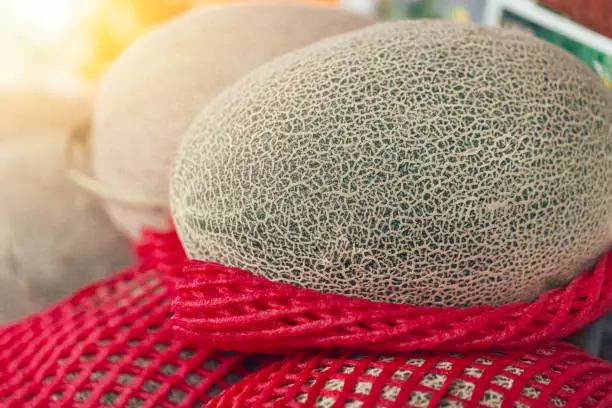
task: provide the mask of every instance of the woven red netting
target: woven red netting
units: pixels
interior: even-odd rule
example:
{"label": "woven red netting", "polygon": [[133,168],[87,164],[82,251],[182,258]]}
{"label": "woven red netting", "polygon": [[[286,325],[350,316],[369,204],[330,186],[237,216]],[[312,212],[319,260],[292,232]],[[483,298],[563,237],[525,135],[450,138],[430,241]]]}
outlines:
{"label": "woven red netting", "polygon": [[340,347],[353,349],[394,351],[433,350],[462,351],[479,348],[527,346],[554,339],[561,339],[601,317],[612,309],[612,251],[602,257],[594,269],[580,276],[564,288],[550,291],[532,303],[514,303],[499,307],[439,308],[379,303],[298,288],[287,284],[275,283],[242,270],[204,262],[188,261],[177,283],[177,296],[173,304],[175,331],[182,338],[219,349],[253,352],[285,353],[291,349],[317,347],[325,348]]}
{"label": "woven red netting", "polygon": [[207,408],[303,407],[332,408],[453,407],[525,408],[529,407],[606,408],[612,406],[612,364],[588,355],[572,346],[559,342],[554,342],[541,346],[504,351],[467,352],[463,354],[438,352],[415,352],[408,354],[395,354],[335,352],[329,350],[317,352],[301,352],[273,364],[249,376],[207,404]]}
{"label": "woven red netting", "polygon": [[219,352],[203,346],[190,345],[173,337],[169,316],[171,297],[173,293],[172,277],[179,269],[186,258],[176,234],[147,233],[136,249],[138,260],[135,266],[121,272],[112,278],[87,287],[66,300],[37,315],[0,329],[0,407],[140,407],[185,408],[200,407],[262,363],[262,358],[226,352]]}
{"label": "woven red netting", "polygon": [[604,35],[612,38],[612,2],[608,0],[539,0],[539,3],[559,12],[587,27]]}

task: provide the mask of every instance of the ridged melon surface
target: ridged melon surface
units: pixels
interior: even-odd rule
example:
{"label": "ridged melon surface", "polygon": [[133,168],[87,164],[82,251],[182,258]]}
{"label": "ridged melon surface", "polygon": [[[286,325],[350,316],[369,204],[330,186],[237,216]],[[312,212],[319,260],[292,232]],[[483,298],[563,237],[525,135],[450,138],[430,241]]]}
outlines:
{"label": "ridged melon surface", "polygon": [[22,136],[0,142],[0,325],[32,313],[57,301],[92,281],[106,277],[129,264],[131,256],[128,244],[111,223],[96,198],[78,188],[67,178],[63,155],[66,139],[65,135],[51,134],[38,137]]}
{"label": "ridged melon surface", "polygon": [[439,21],[408,21],[382,24],[326,40],[273,61],[240,81],[205,108],[184,137],[171,184],[173,217],[187,252],[194,258],[239,267],[274,280],[323,291],[387,302],[446,306],[497,305],[520,300],[531,300],[553,285],[564,284],[591,265],[612,242],[612,95],[590,69],[568,53],[522,32]]}
{"label": "ridged melon surface", "polygon": [[372,18],[326,6],[284,3],[258,3],[206,6],[179,17],[143,36],[124,52],[110,68],[101,84],[95,113],[93,133],[93,166],[95,175],[107,188],[128,199],[161,203],[159,208],[130,207],[109,202],[108,207],[111,217],[120,228],[132,236],[137,236],[143,226],[164,227],[170,218],[168,185],[171,166],[182,134],[203,106],[228,86],[255,68],[275,57],[328,36],[367,26],[375,22]]}

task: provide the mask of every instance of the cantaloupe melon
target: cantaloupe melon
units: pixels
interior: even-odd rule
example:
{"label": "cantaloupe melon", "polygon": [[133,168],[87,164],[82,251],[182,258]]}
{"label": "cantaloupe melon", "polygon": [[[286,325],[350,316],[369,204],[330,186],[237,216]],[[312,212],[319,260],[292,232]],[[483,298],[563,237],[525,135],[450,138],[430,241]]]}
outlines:
{"label": "cantaloupe melon", "polygon": [[19,90],[1,89],[0,94],[0,142],[9,139],[26,136],[30,138],[39,137],[45,137],[49,134],[65,132],[85,120],[91,113],[91,103],[89,94],[79,95],[79,97],[68,97],[50,92],[31,90]]}
{"label": "cantaloupe melon", "polygon": [[[576,407],[590,404],[606,406],[605,401],[611,394],[605,387],[612,385],[610,364],[561,342],[552,342],[533,347],[507,350],[482,350],[465,353],[431,352],[393,354],[342,352],[326,350],[308,354],[304,352],[293,354],[262,368],[218,396],[211,405],[220,408],[239,406],[243,408],[252,408],[261,406],[331,408],[365,408],[388,407],[434,408],[464,408],[473,407],[500,408],[508,406],[517,408],[542,407]],[[596,365],[600,371],[598,383],[606,383],[604,387],[594,387],[593,369]]]}
{"label": "cantaloupe melon", "polygon": [[109,202],[108,208],[112,218],[118,226],[132,236],[137,236],[144,225],[163,229],[170,218],[168,185],[171,166],[181,135],[199,111],[201,107],[242,76],[272,58],[325,37],[374,24],[373,18],[344,11],[331,6],[284,3],[261,3],[220,5],[205,7],[186,14],[150,32],[126,50],[110,68],[100,86],[93,127],[93,168],[96,176],[106,187],[127,200],[146,201],[160,204],[156,207],[125,206],[115,202]]}
{"label": "cantaloupe melon", "polygon": [[270,62],[239,82],[206,107],[184,137],[171,185],[173,215],[181,238],[190,257],[241,268],[269,279],[327,292],[386,302],[444,306],[493,305],[532,300],[553,284],[564,284],[588,267],[612,244],[612,95],[590,69],[568,53],[523,32],[439,21],[409,21],[382,24],[328,39]]}
{"label": "cantaloupe melon", "polygon": [[128,264],[130,260],[129,245],[108,219],[96,198],[84,192],[67,179],[63,156],[66,137],[56,134],[43,137],[29,137],[13,138],[0,142],[0,324],[36,312],[94,280],[107,276]]}

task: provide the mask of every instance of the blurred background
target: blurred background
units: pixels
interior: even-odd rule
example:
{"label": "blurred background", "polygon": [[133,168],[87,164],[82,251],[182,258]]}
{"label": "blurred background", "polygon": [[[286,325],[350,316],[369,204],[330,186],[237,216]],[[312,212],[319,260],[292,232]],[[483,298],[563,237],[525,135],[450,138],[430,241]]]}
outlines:
{"label": "blurred background", "polygon": [[[204,7],[219,1],[213,0],[0,0],[0,152],[4,140],[27,136],[32,137],[68,132],[87,118],[96,92],[96,85],[114,59],[141,34],[177,15],[196,7]],[[382,19],[429,18],[443,18],[466,22],[471,21],[494,25],[510,25],[524,29],[573,53],[593,69],[607,85],[612,85],[612,0],[331,0],[302,0],[332,4],[359,12],[377,15]],[[602,322],[589,329],[585,340],[593,353],[612,359],[612,325]],[[610,336],[610,340],[602,341],[605,336]]]}
{"label": "blurred background", "polygon": [[[116,56],[141,34],[172,17],[191,9],[224,0],[0,0],[0,126],[0,136],[24,132],[33,133],[72,125],[83,117],[94,94],[96,82]],[[494,23],[517,19],[509,12],[496,22],[491,16],[505,3],[523,3],[528,1],[468,0],[310,0],[330,3],[365,13],[376,14],[385,19],[418,18],[449,18],[457,20]],[[607,0],[540,0],[538,7],[569,18],[579,26],[606,37],[612,36],[611,2]],[[609,83],[611,67],[609,54],[593,60],[586,47],[579,51],[580,44],[570,44],[573,40],[565,38],[560,34],[533,27],[527,27],[541,36],[565,46],[581,56],[588,63],[592,61],[593,68]]]}

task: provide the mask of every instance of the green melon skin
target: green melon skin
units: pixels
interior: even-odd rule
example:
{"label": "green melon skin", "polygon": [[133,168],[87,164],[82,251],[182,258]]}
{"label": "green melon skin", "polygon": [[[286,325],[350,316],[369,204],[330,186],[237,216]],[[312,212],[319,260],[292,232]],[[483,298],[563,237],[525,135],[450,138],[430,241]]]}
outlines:
{"label": "green melon skin", "polygon": [[109,276],[130,263],[131,257],[128,243],[107,218],[97,198],[91,196],[72,183],[67,177],[64,159],[64,151],[67,137],[60,134],[49,134],[42,136],[28,136],[14,137],[0,142],[0,325],[39,311],[91,282]]}
{"label": "green melon skin", "polygon": [[166,228],[170,218],[168,185],[172,166],[181,136],[204,105],[244,75],[273,58],[326,37],[371,25],[376,21],[370,17],[348,12],[335,7],[279,2],[257,2],[259,3],[206,6],[183,15],[142,36],[115,61],[100,84],[93,122],[92,153],[93,170],[96,177],[109,189],[128,200],[145,201],[159,204],[157,208],[123,205],[116,202],[108,202],[106,207],[113,222],[130,237],[138,237],[143,227]]}
{"label": "green melon skin", "polygon": [[171,183],[171,207],[178,232],[190,257],[239,267],[270,279],[320,291],[394,303],[443,306],[500,305],[516,301],[531,301],[554,284],[565,284],[591,265],[612,243],[612,95],[590,69],[567,52],[520,31],[438,21],[405,21],[381,24],[328,39],[270,62],[235,85],[206,107],[184,136]]}

